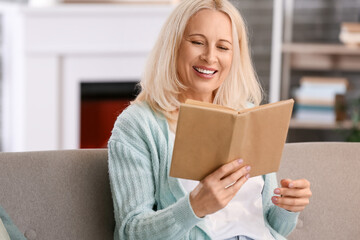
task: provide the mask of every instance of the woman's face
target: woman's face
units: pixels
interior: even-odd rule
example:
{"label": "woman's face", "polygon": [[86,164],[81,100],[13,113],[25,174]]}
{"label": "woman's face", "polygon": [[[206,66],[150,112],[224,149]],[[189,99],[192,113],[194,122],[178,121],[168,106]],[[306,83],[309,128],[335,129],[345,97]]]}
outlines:
{"label": "woman's face", "polygon": [[179,49],[177,61],[177,72],[181,82],[187,86],[188,90],[184,92],[182,98],[189,98],[202,101],[212,102],[213,98],[213,93],[223,82],[228,75],[230,70],[233,55],[232,46],[232,30],[230,18],[224,13],[219,11],[207,9],[203,9],[192,16],[187,24]]}

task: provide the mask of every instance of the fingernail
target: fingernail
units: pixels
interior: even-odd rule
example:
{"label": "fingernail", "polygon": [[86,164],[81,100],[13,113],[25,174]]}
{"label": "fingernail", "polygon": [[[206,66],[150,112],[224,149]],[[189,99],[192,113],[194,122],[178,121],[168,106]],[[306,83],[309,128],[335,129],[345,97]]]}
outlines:
{"label": "fingernail", "polygon": [[275,197],[272,197],[272,201],[276,203],[278,201],[277,197],[273,196]]}
{"label": "fingernail", "polygon": [[250,178],[250,174],[248,174],[245,176],[248,180]]}
{"label": "fingernail", "polygon": [[280,188],[279,190],[278,188],[274,190],[275,195],[276,194],[280,194]]}
{"label": "fingernail", "polygon": [[293,188],[294,186],[294,184],[293,183],[289,183],[288,187],[289,185],[289,188]]}
{"label": "fingernail", "polygon": [[246,169],[248,172],[252,169],[251,168],[250,166],[247,166]]}
{"label": "fingernail", "polygon": [[243,163],[243,159],[238,159],[238,163],[241,164]]}

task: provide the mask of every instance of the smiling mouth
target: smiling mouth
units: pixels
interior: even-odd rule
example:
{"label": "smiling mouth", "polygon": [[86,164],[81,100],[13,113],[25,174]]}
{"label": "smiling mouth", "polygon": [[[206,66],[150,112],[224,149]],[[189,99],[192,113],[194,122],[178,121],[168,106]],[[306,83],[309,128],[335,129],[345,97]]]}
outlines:
{"label": "smiling mouth", "polygon": [[215,70],[210,70],[204,69],[197,67],[193,67],[194,70],[201,74],[212,75],[213,75],[217,72],[219,71]]}

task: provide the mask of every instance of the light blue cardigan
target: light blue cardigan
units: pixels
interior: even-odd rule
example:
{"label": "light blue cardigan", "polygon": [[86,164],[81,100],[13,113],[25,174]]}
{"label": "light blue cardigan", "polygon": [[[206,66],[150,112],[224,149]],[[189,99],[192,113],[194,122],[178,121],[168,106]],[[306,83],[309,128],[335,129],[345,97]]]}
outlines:
{"label": "light blue cardigan", "polygon": [[[113,239],[155,240],[164,239],[192,239],[196,240],[209,239],[205,222],[194,214],[189,201],[189,196],[182,187],[178,179],[169,177],[169,172],[174,142],[169,136],[169,127],[165,117],[161,114],[153,112],[148,103],[144,103],[130,105],[116,120],[108,145],[110,182],[114,206],[116,225]],[[278,186],[275,173],[263,176],[265,181],[263,192],[263,207],[265,223],[275,239],[283,239],[294,229],[299,214],[289,212],[272,204],[271,200],[272,192]]]}

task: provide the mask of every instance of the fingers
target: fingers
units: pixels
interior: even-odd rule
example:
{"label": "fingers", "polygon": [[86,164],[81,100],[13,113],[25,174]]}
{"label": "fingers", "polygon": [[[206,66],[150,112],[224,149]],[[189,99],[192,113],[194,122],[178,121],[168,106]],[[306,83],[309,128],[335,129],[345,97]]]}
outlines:
{"label": "fingers", "polygon": [[251,167],[249,166],[244,166],[236,171],[230,175],[222,179],[222,181],[221,181],[224,188],[226,188],[238,181],[240,178],[245,177],[247,180],[250,176],[249,173],[251,169]]}
{"label": "fingers", "polygon": [[219,180],[230,174],[234,172],[238,169],[243,165],[243,159],[238,159],[225,164],[209,175],[209,177],[217,179],[219,179]]}
{"label": "fingers", "polygon": [[309,181],[305,179],[294,180],[286,179],[282,179],[281,182],[282,188],[275,188],[274,193],[279,195],[293,197],[304,198],[302,197],[309,198],[313,195],[310,189],[310,183]]}
{"label": "fingers", "polygon": [[195,214],[200,217],[213,213],[225,207],[231,200],[247,179],[245,176],[249,177],[248,173],[251,169],[246,167],[248,166],[243,166],[243,160],[236,160],[224,165],[200,181],[193,191],[190,192],[190,203]]}
{"label": "fingers", "polygon": [[290,183],[289,182],[289,187],[292,188],[302,188],[302,189],[306,188],[310,188],[310,182],[308,180],[304,179],[298,179],[300,180],[295,180]]}
{"label": "fingers", "polygon": [[283,197],[279,197],[275,196],[273,197],[272,198],[272,202],[276,205],[289,211],[295,212],[302,211],[309,203],[309,199],[307,198],[299,198]]}
{"label": "fingers", "polygon": [[250,175],[248,173],[247,175],[242,177],[238,180],[230,187],[228,188],[229,192],[228,192],[231,197],[232,197],[238,192],[245,182],[249,179]]}
{"label": "fingers", "polygon": [[298,197],[300,198],[305,197],[310,198],[312,196],[312,192],[307,188],[303,189],[299,189],[283,188],[278,188],[274,190],[274,193],[279,195],[293,197]]}
{"label": "fingers", "polygon": [[280,182],[281,186],[284,187],[288,187],[288,184],[293,180],[289,179],[282,179]]}
{"label": "fingers", "polygon": [[272,201],[278,205],[278,204],[292,206],[305,206],[309,204],[309,199],[307,198],[300,198],[284,197],[274,196],[273,198],[272,196]]}
{"label": "fingers", "polygon": [[304,179],[293,180],[289,179],[282,179],[281,181],[281,185],[282,187],[295,188],[310,188],[310,182],[308,180]]}
{"label": "fingers", "polygon": [[276,205],[289,211],[296,212],[302,211],[309,203],[309,199],[312,195],[310,188],[310,182],[305,179],[294,180],[288,179],[281,179],[281,188],[276,188],[274,191],[275,194],[282,195],[280,196],[272,196],[272,202]]}

